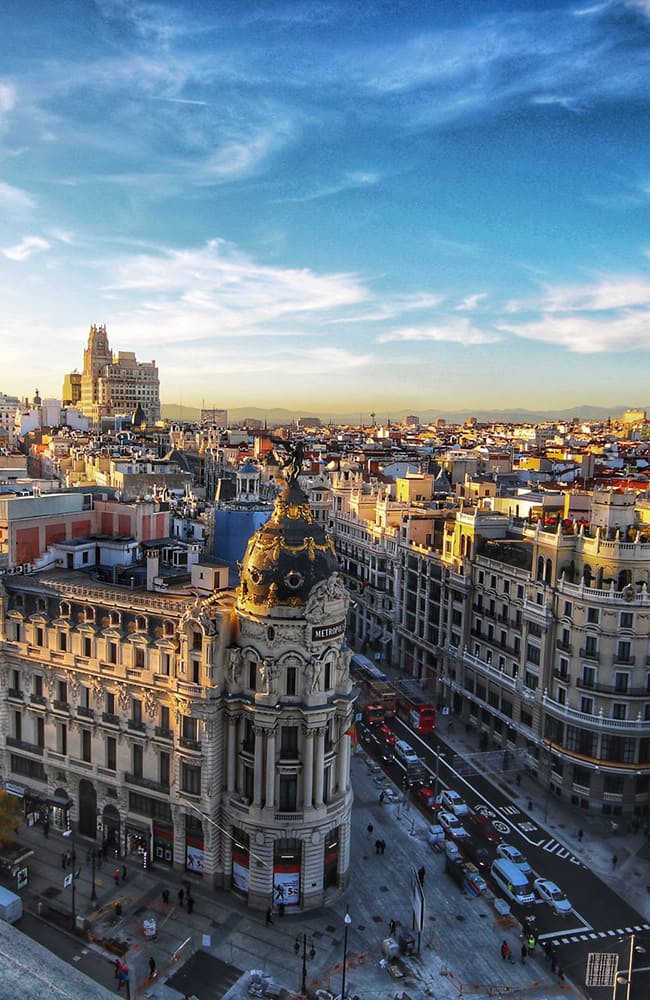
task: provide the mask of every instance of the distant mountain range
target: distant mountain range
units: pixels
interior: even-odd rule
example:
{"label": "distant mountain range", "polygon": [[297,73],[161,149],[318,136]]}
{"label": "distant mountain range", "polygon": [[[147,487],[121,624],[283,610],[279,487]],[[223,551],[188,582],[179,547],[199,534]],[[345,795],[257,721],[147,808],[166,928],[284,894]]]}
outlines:
{"label": "distant mountain range", "polygon": [[[513,423],[537,423],[547,421],[565,422],[577,418],[584,421],[600,422],[610,418],[620,417],[626,409],[631,408],[649,410],[650,406],[633,406],[621,405],[606,407],[582,404],[570,408],[556,411],[548,410],[529,410],[522,408],[496,410],[466,409],[455,411],[436,410],[432,409],[422,410],[413,407],[400,409],[384,414],[378,412],[374,418],[377,425],[385,424],[389,418],[394,423],[399,423],[404,416],[415,413],[423,425],[442,417],[450,423],[463,423],[468,416],[472,416],[482,423],[504,422]],[[247,418],[265,421],[270,425],[288,425],[300,418],[315,416],[327,423],[359,425],[361,415],[367,425],[372,424],[370,414],[351,413],[327,414],[277,408],[263,408],[253,406],[227,409],[230,423],[238,423]],[[170,420],[197,421],[200,416],[200,408],[169,404],[162,407],[163,417]]]}

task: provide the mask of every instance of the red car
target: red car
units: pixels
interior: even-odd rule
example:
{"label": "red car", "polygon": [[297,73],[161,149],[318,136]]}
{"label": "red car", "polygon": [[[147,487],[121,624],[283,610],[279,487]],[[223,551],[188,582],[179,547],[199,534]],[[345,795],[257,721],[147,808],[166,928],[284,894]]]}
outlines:
{"label": "red car", "polygon": [[376,731],[376,735],[380,742],[392,749],[397,741],[396,737],[386,725],[381,725]]}
{"label": "red car", "polygon": [[419,787],[415,793],[415,797],[416,803],[422,807],[426,812],[435,813],[440,811],[440,807],[436,800],[435,792],[431,788],[425,787]]}
{"label": "red car", "polygon": [[487,817],[478,813],[474,813],[469,816],[462,818],[470,833],[479,837],[490,844],[498,844],[502,841],[502,836]]}

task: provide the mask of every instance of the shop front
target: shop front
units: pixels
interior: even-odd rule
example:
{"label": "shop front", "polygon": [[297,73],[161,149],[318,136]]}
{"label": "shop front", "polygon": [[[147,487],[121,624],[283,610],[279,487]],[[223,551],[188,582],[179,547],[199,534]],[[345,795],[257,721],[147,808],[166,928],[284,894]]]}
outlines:
{"label": "shop front", "polygon": [[302,846],[299,841],[284,840],[276,843],[274,850],[273,879],[273,891],[274,903],[276,907],[299,906],[301,901],[300,892],[300,874],[301,868]]}
{"label": "shop front", "polygon": [[204,844],[203,829],[201,821],[196,817],[190,815],[186,815],[185,820],[185,864],[186,870],[195,874],[203,875],[204,869]]}
{"label": "shop front", "polygon": [[118,858],[121,852],[120,847],[120,833],[121,825],[119,811],[114,805],[106,805],[103,811],[102,820],[102,838],[103,850],[105,857],[111,857]]}
{"label": "shop front", "polygon": [[233,827],[232,834],[232,885],[235,891],[244,895],[248,895],[249,885],[249,868],[250,862],[249,837],[246,832],[238,828]]}
{"label": "shop front", "polygon": [[60,788],[55,791],[52,796],[16,782],[6,781],[5,790],[10,794],[20,799],[25,820],[28,826],[41,825],[49,829],[50,826],[57,830],[63,831],[69,829],[69,812],[72,804],[65,790]]}
{"label": "shop front", "polygon": [[124,852],[127,856],[134,857],[138,857],[144,862],[145,855],[148,859],[151,854],[151,838],[150,831],[147,827],[135,823],[131,820],[127,820],[125,827],[125,837]]}
{"label": "shop front", "polygon": [[174,849],[174,836],[173,827],[166,824],[155,822],[153,828],[153,856],[155,864],[161,864],[170,867],[173,865]]}

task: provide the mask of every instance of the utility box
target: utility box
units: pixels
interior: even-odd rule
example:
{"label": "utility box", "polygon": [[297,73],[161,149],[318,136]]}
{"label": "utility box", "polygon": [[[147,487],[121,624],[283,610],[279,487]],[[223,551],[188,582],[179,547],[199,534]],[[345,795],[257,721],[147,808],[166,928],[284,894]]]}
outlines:
{"label": "utility box", "polygon": [[381,948],[383,957],[388,961],[393,961],[399,956],[399,947],[397,941],[392,937],[388,937],[383,940]]}
{"label": "utility box", "polygon": [[413,955],[415,950],[415,941],[413,936],[409,934],[400,935],[399,942],[399,950],[402,955]]}

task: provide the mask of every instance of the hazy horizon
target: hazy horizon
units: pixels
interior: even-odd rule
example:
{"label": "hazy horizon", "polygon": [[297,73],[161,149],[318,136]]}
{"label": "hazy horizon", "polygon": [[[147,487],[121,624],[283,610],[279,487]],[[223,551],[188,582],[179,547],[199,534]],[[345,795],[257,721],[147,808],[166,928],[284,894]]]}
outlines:
{"label": "hazy horizon", "polygon": [[647,139],[650,92],[650,0],[600,0],[596,3],[503,0],[469,4],[310,2],[166,0],[71,0],[65,4],[28,0],[5,10],[0,45],[0,184],[3,371],[0,392],[60,397],[64,373],[81,367],[90,324],[106,324],[111,347],[159,364],[162,404],[220,408],[289,406],[307,413],[490,409],[566,410],[580,397],[604,407],[644,405],[650,344],[650,168]]}

